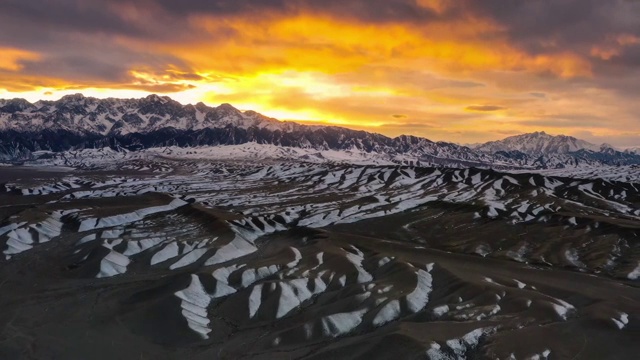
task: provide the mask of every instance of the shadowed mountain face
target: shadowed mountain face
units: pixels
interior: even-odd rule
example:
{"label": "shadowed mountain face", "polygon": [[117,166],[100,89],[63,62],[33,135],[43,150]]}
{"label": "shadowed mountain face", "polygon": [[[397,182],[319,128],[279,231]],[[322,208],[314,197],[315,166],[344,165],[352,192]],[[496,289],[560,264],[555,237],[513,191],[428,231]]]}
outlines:
{"label": "shadowed mountain face", "polygon": [[32,104],[22,99],[0,100],[0,160],[15,161],[32,160],[39,157],[41,152],[62,152],[73,150],[106,148],[136,150],[174,146],[183,148],[254,143],[288,148],[341,151],[360,151],[372,158],[384,158],[387,163],[418,163],[465,167],[524,168],[528,169],[578,167],[594,165],[621,165],[640,164],[640,156],[631,152],[621,152],[608,147],[599,148],[584,141],[565,136],[552,136],[542,133],[527,134],[481,145],[474,149],[446,142],[434,142],[427,139],[411,136],[388,137],[379,134],[327,126],[308,126],[269,118],[252,111],[240,111],[227,103],[213,108],[200,103],[193,105],[183,105],[166,97],[153,95],[140,99],[95,99],[78,94],[64,97],[57,101],[42,101]]}
{"label": "shadowed mountain face", "polygon": [[637,233],[640,222],[640,190],[632,182],[554,177],[526,173],[508,174],[488,170],[432,168],[401,166],[364,166],[278,162],[222,162],[155,157],[92,164],[91,170],[56,173],[3,168],[0,194],[0,242],[2,247],[0,321],[9,325],[0,338],[1,358],[137,358],[313,358],[377,359],[400,358],[454,359],[475,358],[575,358],[580,359],[633,358],[640,349],[636,340],[640,324],[640,244]]}

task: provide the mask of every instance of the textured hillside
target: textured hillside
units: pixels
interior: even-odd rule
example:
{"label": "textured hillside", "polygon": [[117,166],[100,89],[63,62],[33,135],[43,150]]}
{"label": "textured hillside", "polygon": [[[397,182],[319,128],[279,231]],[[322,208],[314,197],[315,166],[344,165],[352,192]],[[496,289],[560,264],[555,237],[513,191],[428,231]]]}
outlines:
{"label": "textured hillside", "polygon": [[633,183],[503,173],[477,169],[420,168],[404,166],[359,166],[278,162],[274,164],[138,158],[104,163],[88,172],[52,173],[23,173],[28,169],[8,168],[0,172],[0,202],[10,205],[0,207],[0,285],[0,323],[9,324],[11,331],[0,334],[0,358],[136,358],[141,352],[158,359],[185,357],[196,359],[387,358],[467,359],[472,358],[571,358],[582,352],[585,358],[632,358],[638,353],[640,246],[636,232],[640,222],[640,193]]}

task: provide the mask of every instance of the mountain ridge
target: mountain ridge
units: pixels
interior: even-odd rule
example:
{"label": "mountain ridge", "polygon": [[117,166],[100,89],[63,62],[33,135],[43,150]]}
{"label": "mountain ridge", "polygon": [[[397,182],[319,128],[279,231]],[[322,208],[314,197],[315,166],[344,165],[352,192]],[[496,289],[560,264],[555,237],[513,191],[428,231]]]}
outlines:
{"label": "mountain ridge", "polygon": [[[121,99],[115,98],[99,99],[78,94],[64,96],[56,101],[40,101],[31,103],[23,99],[0,100],[0,160],[15,161],[32,159],[34,152],[45,151],[59,152],[89,148],[111,147],[132,150],[168,146],[191,147],[229,145],[237,145],[251,142],[306,149],[348,151],[353,150],[384,155],[392,161],[398,157],[440,165],[455,166],[542,168],[588,165],[640,164],[640,155],[620,152],[614,149],[597,149],[593,144],[568,136],[552,136],[542,132],[521,135],[481,145],[475,149],[449,142],[435,142],[426,138],[410,135],[402,135],[392,138],[385,135],[335,126],[307,125],[274,119],[253,111],[241,111],[227,103],[212,108],[202,103],[184,105],[166,96],[150,95],[143,98]],[[513,143],[526,138],[537,138],[524,147]]]}
{"label": "mountain ridge", "polygon": [[[0,135],[0,153],[17,155],[40,150],[64,151],[66,146],[55,146],[56,138],[64,144],[71,140],[67,147],[71,149],[87,147],[122,145],[129,148],[166,146],[170,145],[187,146],[228,145],[252,142],[307,148],[345,150],[354,148],[368,152],[397,153],[413,153],[418,156],[450,157],[459,160],[486,162],[491,160],[489,156],[475,153],[470,149],[453,143],[437,142],[411,135],[403,135],[393,138],[380,134],[334,126],[304,125],[293,122],[285,122],[267,117],[254,111],[241,111],[229,104],[222,104],[217,107],[209,107],[202,103],[183,105],[165,96],[152,95],[139,99],[98,99],[77,94],[66,96],[57,101],[40,101],[32,104],[23,99],[6,100],[0,103],[0,130],[5,136]],[[16,145],[12,151],[7,150],[7,142]],[[34,145],[32,139],[39,139]]]}

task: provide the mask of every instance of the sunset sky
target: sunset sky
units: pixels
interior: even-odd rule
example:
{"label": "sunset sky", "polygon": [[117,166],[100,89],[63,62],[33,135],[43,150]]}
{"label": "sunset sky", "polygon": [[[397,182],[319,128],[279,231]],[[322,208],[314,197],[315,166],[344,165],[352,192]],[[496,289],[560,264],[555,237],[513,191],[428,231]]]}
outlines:
{"label": "sunset sky", "polygon": [[392,135],[413,134],[431,139],[470,143],[493,140],[520,133],[543,130],[553,134],[569,134],[597,143],[608,142],[620,146],[640,146],[640,0],[330,0],[314,1],[292,0],[88,0],[1,0],[0,5],[0,98],[55,99],[72,92],[99,97],[140,97],[152,93],[167,95],[183,103],[231,104],[243,110],[251,109],[279,119],[310,123],[327,123]]}

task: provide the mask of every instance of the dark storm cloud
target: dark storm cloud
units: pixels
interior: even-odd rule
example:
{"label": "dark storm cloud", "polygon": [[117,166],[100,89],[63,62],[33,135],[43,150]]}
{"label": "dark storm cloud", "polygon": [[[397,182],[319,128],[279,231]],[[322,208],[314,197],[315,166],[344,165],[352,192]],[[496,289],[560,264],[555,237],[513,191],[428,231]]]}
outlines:
{"label": "dark storm cloud", "polygon": [[151,67],[159,65],[163,68],[169,63],[180,63],[175,58],[164,56],[154,56],[113,43],[114,36],[150,37],[151,33],[138,24],[125,20],[112,11],[105,1],[71,1],[67,0],[33,1],[2,0],[0,4],[0,47],[18,48],[42,54],[41,59],[22,61],[22,73],[34,76],[61,78],[69,81],[84,82],[121,82],[129,77],[128,73],[133,65],[142,64]]}
{"label": "dark storm cloud", "polygon": [[[167,12],[182,15],[205,14],[216,16],[220,16],[244,14],[254,14],[275,13],[294,14],[300,12],[305,12],[329,14],[338,18],[346,17],[371,22],[408,21],[425,21],[442,17],[444,14],[439,14],[428,8],[419,6],[415,0],[357,0],[353,1],[337,0],[326,0],[322,1],[310,0],[222,0],[212,1],[190,0],[183,1],[163,0],[155,0],[155,5]],[[452,16],[448,12],[445,16]]]}
{"label": "dark storm cloud", "polygon": [[23,72],[36,75],[51,77],[61,77],[71,81],[107,79],[113,81],[123,81],[128,68],[120,62],[109,62],[108,60],[97,57],[93,57],[84,54],[80,55],[72,55],[56,54],[47,58],[46,61],[27,61],[23,62]]}
{"label": "dark storm cloud", "polygon": [[[524,41],[530,46],[534,48],[538,46],[544,47],[553,45],[542,45],[553,40],[575,41],[593,37],[593,33],[598,33],[599,22],[595,24],[591,21],[607,17],[611,13],[600,5],[607,2],[596,0],[565,0],[543,1],[516,0],[508,1],[494,0],[474,1],[468,0],[467,4],[478,12],[495,20],[499,23],[508,25],[510,35],[513,39]],[[605,23],[611,23],[608,19]]]}
{"label": "dark storm cloud", "polygon": [[[134,68],[143,68],[147,71],[159,73],[165,70],[169,64],[175,67],[187,69],[184,62],[170,55],[162,55],[138,51],[114,44],[108,41],[95,41],[93,37],[77,36],[66,37],[61,35],[56,35],[54,41],[35,50],[43,51],[44,59],[22,61],[22,73],[54,78],[60,78],[77,83],[88,82],[125,82],[131,80],[130,71]],[[170,80],[197,80],[200,76],[186,72],[185,74],[173,73],[168,74]]]}
{"label": "dark storm cloud", "polygon": [[477,12],[492,18],[502,24],[508,25],[509,33],[514,39],[559,40],[567,42],[586,41],[599,37],[607,33],[625,31],[637,32],[640,28],[640,20],[637,15],[640,10],[640,2],[623,0],[563,0],[545,1],[513,0],[509,1],[495,0],[476,1],[466,0],[466,4]]}
{"label": "dark storm cloud", "polygon": [[490,18],[506,27],[508,36],[513,43],[533,53],[539,53],[551,51],[568,51],[581,52],[587,56],[593,46],[615,42],[611,35],[624,34],[632,34],[640,36],[640,1],[634,0],[564,0],[542,1],[518,0],[505,1],[501,0],[486,0],[481,1],[465,0],[465,4],[470,11]]}
{"label": "dark storm cloud", "polygon": [[618,65],[626,68],[627,67],[640,68],[640,44],[635,44],[630,46],[625,47],[619,54],[612,56],[609,62],[614,65]]}
{"label": "dark storm cloud", "polygon": [[[83,1],[79,0],[50,0],[46,1],[24,0],[1,0],[0,5],[0,19],[5,23],[20,22],[25,30],[30,26],[34,26],[37,31],[44,34],[48,31],[78,31],[94,33],[99,32],[116,34],[120,33],[141,35],[142,31],[136,24],[124,20],[109,10],[108,1],[100,0]],[[19,37],[19,33],[10,34]]]}
{"label": "dark storm cloud", "polygon": [[291,10],[296,1],[280,0],[259,0],[255,1],[239,0],[215,0],[211,1],[195,0],[183,0],[179,1],[167,0],[155,0],[150,2],[152,2],[161,8],[169,12],[181,15],[188,15],[196,13],[201,14],[205,13],[211,15],[230,15],[269,11],[274,11],[279,12]]}

